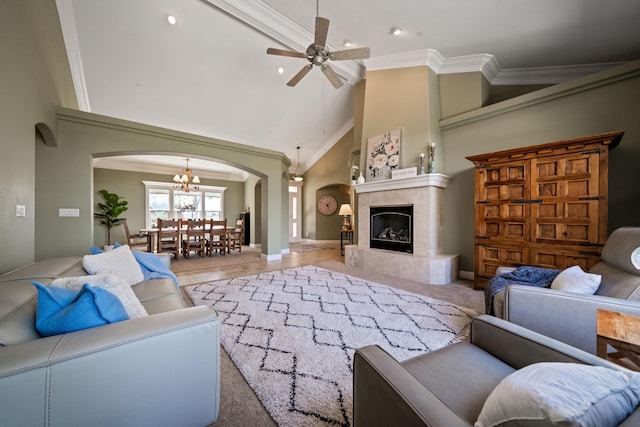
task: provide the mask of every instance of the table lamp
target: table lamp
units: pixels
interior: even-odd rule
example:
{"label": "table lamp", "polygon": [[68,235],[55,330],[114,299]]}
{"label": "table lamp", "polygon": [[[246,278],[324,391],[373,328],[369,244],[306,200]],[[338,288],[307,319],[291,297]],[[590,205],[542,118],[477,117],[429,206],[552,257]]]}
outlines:
{"label": "table lamp", "polygon": [[349,204],[342,204],[339,211],[339,215],[344,215],[344,218],[342,227],[342,231],[347,231],[351,230],[350,222],[348,217],[353,214],[353,210]]}

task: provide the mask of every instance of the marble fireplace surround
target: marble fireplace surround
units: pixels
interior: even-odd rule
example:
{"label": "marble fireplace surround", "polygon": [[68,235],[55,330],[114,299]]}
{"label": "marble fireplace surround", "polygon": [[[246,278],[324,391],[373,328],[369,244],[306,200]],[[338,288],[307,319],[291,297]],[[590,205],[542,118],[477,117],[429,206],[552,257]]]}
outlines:
{"label": "marble fireplace surround", "polygon": [[[390,275],[428,284],[446,285],[458,277],[458,255],[442,254],[441,238],[442,224],[442,194],[451,179],[447,175],[435,173],[412,177],[392,179],[359,184],[353,186],[357,199],[357,219],[358,241],[357,245],[346,245],[345,250],[345,262],[348,266]],[[370,249],[370,222],[369,207],[375,206],[410,205],[413,204],[413,253],[405,253],[381,249]]]}

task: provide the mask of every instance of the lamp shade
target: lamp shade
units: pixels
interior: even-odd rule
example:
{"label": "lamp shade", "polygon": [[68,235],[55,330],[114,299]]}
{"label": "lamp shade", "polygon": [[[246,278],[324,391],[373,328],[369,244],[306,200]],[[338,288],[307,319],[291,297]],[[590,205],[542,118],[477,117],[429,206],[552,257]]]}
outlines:
{"label": "lamp shade", "polygon": [[350,205],[348,204],[343,204],[340,206],[339,215],[353,215],[353,211]]}

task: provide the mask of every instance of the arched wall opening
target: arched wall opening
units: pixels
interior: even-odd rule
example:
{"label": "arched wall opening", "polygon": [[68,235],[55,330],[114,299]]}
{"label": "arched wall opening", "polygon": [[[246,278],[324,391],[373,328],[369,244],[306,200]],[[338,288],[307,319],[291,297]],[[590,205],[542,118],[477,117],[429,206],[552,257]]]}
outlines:
{"label": "arched wall opening", "polygon": [[[287,194],[282,188],[280,176],[289,169],[290,161],[281,153],[155,127],[68,109],[60,109],[57,114],[58,124],[58,147],[52,147],[38,143],[36,148],[36,259],[86,254],[94,239],[94,228],[96,224],[93,215],[97,190],[94,186],[93,158],[101,156],[148,153],[176,153],[193,157],[210,158],[233,165],[258,177],[261,182],[261,245],[263,255],[269,259],[279,259],[283,250],[288,247],[288,243],[281,238],[283,225],[287,219],[280,202]],[[60,209],[77,209],[78,216],[70,217],[60,216]]]}

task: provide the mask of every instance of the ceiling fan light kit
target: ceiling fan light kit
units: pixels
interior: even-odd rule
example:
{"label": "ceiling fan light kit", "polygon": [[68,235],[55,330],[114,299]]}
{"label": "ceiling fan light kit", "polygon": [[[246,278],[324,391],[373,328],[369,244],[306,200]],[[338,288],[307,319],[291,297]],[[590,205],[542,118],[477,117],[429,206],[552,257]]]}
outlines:
{"label": "ceiling fan light kit", "polygon": [[343,86],[342,80],[327,62],[330,61],[366,59],[370,57],[370,49],[366,47],[331,52],[326,46],[326,42],[329,26],[329,19],[317,16],[315,23],[315,29],[314,42],[309,45],[304,53],[300,52],[271,48],[267,48],[267,54],[301,58],[306,58],[310,63],[302,68],[287,84],[291,87],[295,86],[315,65],[320,67],[323,73],[333,86],[337,89]]}

